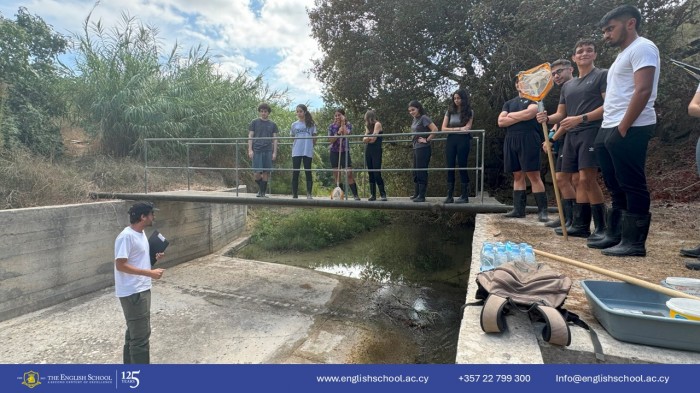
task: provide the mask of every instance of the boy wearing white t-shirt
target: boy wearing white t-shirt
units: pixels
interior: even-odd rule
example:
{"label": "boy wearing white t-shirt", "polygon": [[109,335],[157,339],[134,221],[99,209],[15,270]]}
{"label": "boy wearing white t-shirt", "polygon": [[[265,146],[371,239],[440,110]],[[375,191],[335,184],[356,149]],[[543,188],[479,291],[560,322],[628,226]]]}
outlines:
{"label": "boy wearing white t-shirt", "polygon": [[[149,203],[138,202],[129,209],[130,224],[118,236],[115,241],[115,292],[120,301],[126,321],[127,327],[123,352],[123,358],[124,364],[150,364],[150,350],[149,341],[151,330],[150,325],[151,279],[161,279],[164,269],[152,269],[149,251],[149,243],[143,229],[152,225],[154,221],[154,206]],[[156,261],[163,257],[164,253],[157,253]]]}
{"label": "boy wearing white t-shirt", "polygon": [[650,196],[647,186],[645,170],[648,142],[653,135],[656,124],[656,114],[653,106],[656,96],[660,70],[660,58],[658,49],[653,42],[637,35],[642,22],[640,11],[635,6],[623,5],[607,13],[600,22],[606,44],[622,49],[608,71],[606,95],[603,107],[603,121],[595,142],[595,149],[606,186],[611,196],[613,210],[618,210],[622,220],[619,225],[609,225],[604,236],[610,245],[602,250],[603,255],[616,256],[646,256],[645,244],[650,224]]}

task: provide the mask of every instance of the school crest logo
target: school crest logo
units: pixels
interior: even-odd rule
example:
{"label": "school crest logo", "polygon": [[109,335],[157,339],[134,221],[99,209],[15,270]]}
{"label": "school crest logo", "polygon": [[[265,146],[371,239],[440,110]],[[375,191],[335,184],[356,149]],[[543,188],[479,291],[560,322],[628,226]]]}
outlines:
{"label": "school crest logo", "polygon": [[40,379],[39,373],[34,371],[28,371],[23,374],[23,380],[22,384],[30,388],[33,388],[41,384]]}

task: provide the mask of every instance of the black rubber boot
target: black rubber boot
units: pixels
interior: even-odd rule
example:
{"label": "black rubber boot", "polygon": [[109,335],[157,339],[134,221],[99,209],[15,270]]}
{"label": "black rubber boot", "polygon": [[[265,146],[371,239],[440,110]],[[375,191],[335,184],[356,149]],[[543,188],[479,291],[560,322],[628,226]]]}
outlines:
{"label": "black rubber boot", "polygon": [[461,186],[461,195],[457,200],[456,198],[455,203],[469,203],[469,199],[468,195],[469,191],[469,184],[467,183],[462,183]]}
{"label": "black rubber boot", "polygon": [[267,183],[269,182],[261,180],[259,184],[260,184],[260,190],[258,194],[259,197],[267,197],[266,195]]}
{"label": "black rubber boot", "polygon": [[427,185],[425,184],[419,184],[418,187],[419,190],[418,195],[414,200],[413,198],[413,202],[425,202],[426,200],[426,195]]}
{"label": "black rubber boot", "polygon": [[375,201],[376,199],[376,183],[374,182],[370,182],[370,196],[368,199],[368,201]]}
{"label": "black rubber boot", "polygon": [[455,202],[454,201],[453,195],[454,189],[454,183],[447,183],[447,195],[443,203],[447,204]]}
{"label": "black rubber boot", "polygon": [[602,202],[601,204],[591,204],[591,210],[592,218],[594,225],[594,230],[588,238],[588,242],[591,242],[603,239],[605,237],[606,225],[606,211],[605,206]]}
{"label": "black rubber boot", "polygon": [[622,217],[622,234],[620,243],[615,246],[605,249],[601,251],[603,255],[623,257],[628,256],[646,256],[645,242],[647,238],[651,220],[651,214],[637,214],[625,213]]}
{"label": "black rubber boot", "polygon": [[700,246],[699,244],[696,248],[688,249],[681,249],[679,253],[683,256],[695,258],[700,258]]}
{"label": "black rubber boot", "polygon": [[412,200],[416,199],[419,196],[420,192],[419,188],[419,184],[416,183],[414,186],[415,190],[414,189],[414,194],[409,198]]}
{"label": "black rubber boot", "polygon": [[358,201],[361,200],[359,196],[358,197],[358,192],[356,183],[353,183],[349,185],[349,186],[353,194],[353,196],[354,200]]}
{"label": "black rubber boot", "polygon": [[383,182],[382,184],[378,184],[378,186],[380,194],[380,200],[383,201],[387,201],[387,198]]}
{"label": "black rubber boot", "polygon": [[307,181],[306,183],[307,195],[307,199],[313,199],[312,194],[313,181]]}
{"label": "black rubber boot", "polygon": [[259,188],[259,190],[257,194],[256,193],[256,197],[262,197],[262,187],[261,185],[262,179],[256,179],[255,181]]}
{"label": "black rubber boot", "polygon": [[[566,226],[567,235],[573,237],[587,238],[590,234],[591,210],[590,204],[588,203],[578,204],[580,203],[574,203],[573,208],[573,217],[571,226]],[[555,228],[555,233],[558,235],[563,236],[563,232],[561,228]]]}
{"label": "black rubber boot", "polygon": [[688,261],[686,261],[685,265],[687,269],[694,270],[700,270],[700,262]]}
{"label": "black rubber boot", "polygon": [[504,217],[511,218],[521,218],[525,217],[526,197],[526,190],[513,190],[513,210],[505,214]]}
{"label": "black rubber boot", "polygon": [[621,218],[624,213],[624,211],[620,209],[614,209],[612,208],[607,211],[606,226],[604,237],[593,241],[590,237],[587,241],[587,247],[597,249],[605,249],[617,245],[621,240],[621,233],[622,229]]}
{"label": "black rubber boot", "polygon": [[545,192],[540,192],[538,193],[533,193],[538,209],[538,222],[548,222],[547,201],[547,196]]}
{"label": "black rubber boot", "polygon": [[[571,225],[572,219],[572,215],[573,204],[576,199],[562,199],[562,207],[565,223],[567,227]],[[561,222],[558,218],[553,221],[546,223],[545,226],[551,228],[557,228],[561,226]]]}

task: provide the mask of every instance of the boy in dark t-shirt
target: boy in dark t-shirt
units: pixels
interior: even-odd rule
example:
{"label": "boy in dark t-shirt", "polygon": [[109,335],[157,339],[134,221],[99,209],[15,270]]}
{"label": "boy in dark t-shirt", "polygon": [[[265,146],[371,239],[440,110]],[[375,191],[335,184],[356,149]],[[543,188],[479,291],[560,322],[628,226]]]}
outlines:
{"label": "boy in dark t-shirt", "polygon": [[[562,171],[569,174],[578,173],[579,179],[573,211],[573,219],[571,225],[566,227],[568,236],[588,238],[588,245],[593,248],[604,235],[606,226],[604,198],[597,180],[599,166],[595,146],[595,141],[602,119],[604,97],[607,85],[607,70],[595,67],[594,62],[597,56],[595,42],[590,39],[582,39],[575,44],[573,58],[579,70],[579,76],[565,83],[562,88],[557,113],[547,116],[546,112],[538,113],[538,120],[552,124],[559,123],[559,129],[552,138],[556,140],[566,133],[562,154]],[[595,224],[595,231],[591,235],[590,226],[592,216]],[[559,227],[555,232],[560,235],[563,233]]]}
{"label": "boy in dark t-shirt", "polygon": [[273,121],[269,120],[269,116],[271,112],[271,108],[267,103],[262,103],[258,107],[259,118],[252,121],[249,128],[248,150],[248,154],[255,172],[255,181],[260,186],[256,197],[266,197],[267,182],[268,182],[270,170],[272,169],[272,162],[276,159],[278,127]]}
{"label": "boy in dark t-shirt", "polygon": [[[507,129],[503,148],[504,158],[504,171],[513,173],[514,178],[513,185],[513,210],[504,216],[518,218],[525,217],[526,195],[526,178],[530,180],[532,191],[538,207],[538,221],[543,222],[548,221],[547,210],[547,199],[540,173],[540,147],[542,140],[540,136],[540,127],[535,118],[537,114],[537,104],[520,96],[506,102],[498,119],[498,125]],[[516,80],[516,89],[520,92],[519,86]]]}

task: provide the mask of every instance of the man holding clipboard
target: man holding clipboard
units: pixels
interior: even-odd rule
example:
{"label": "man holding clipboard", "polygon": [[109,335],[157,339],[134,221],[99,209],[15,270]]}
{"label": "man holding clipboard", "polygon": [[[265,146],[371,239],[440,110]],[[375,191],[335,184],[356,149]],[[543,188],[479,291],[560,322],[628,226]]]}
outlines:
{"label": "man holding clipboard", "polygon": [[[150,364],[150,349],[149,340],[151,331],[150,322],[151,294],[152,279],[161,279],[165,269],[152,269],[149,240],[145,234],[144,229],[153,225],[155,208],[151,203],[139,202],[131,206],[129,210],[130,225],[125,228],[118,236],[115,241],[115,292],[120,301],[126,321],[127,327],[123,352],[123,358],[124,364]],[[165,255],[162,251],[153,254],[154,263]],[[167,246],[164,240],[162,250]],[[156,234],[156,239],[160,240]]]}

